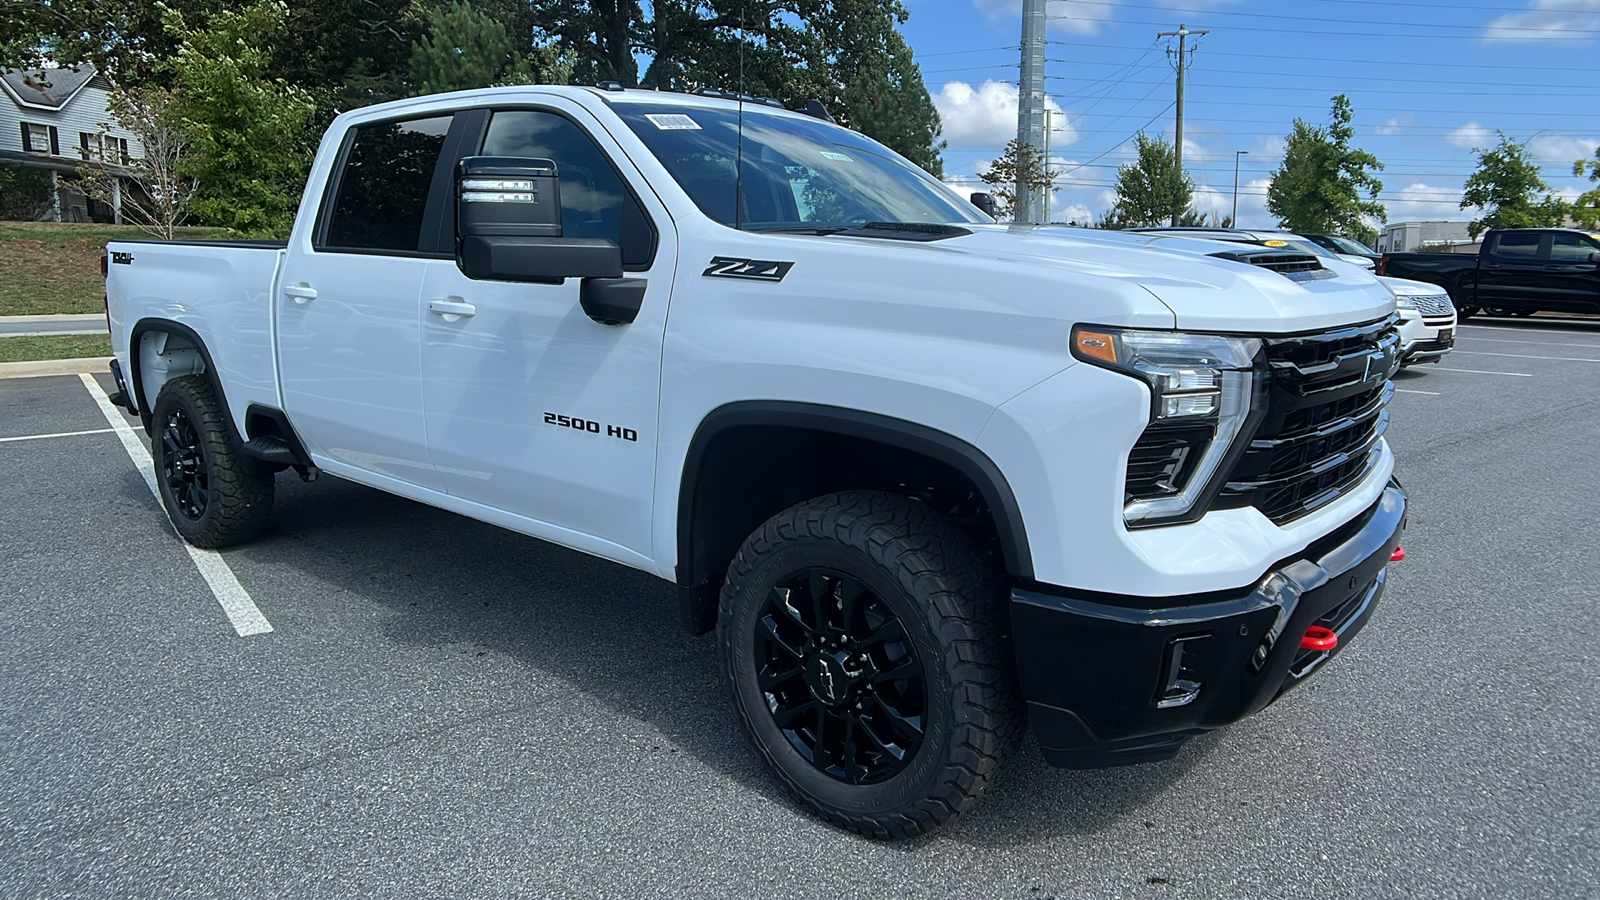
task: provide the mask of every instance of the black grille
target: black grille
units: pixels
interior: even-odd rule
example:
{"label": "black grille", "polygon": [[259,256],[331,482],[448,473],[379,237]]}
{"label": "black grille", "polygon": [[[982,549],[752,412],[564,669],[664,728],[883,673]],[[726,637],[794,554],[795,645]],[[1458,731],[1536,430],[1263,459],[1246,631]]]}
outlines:
{"label": "black grille", "polygon": [[1216,504],[1220,507],[1254,506],[1279,525],[1306,514],[1336,499],[1368,470],[1371,455],[1388,425],[1387,405],[1395,390],[1388,380],[1398,363],[1396,316],[1370,324],[1307,335],[1264,339],[1269,370],[1265,379],[1266,413],[1247,449],[1231,471]]}
{"label": "black grille", "polygon": [[1198,452],[1213,436],[1213,428],[1183,428],[1152,426],[1142,435],[1130,453],[1125,490],[1125,500],[1146,499],[1172,495],[1186,482],[1199,458]]}

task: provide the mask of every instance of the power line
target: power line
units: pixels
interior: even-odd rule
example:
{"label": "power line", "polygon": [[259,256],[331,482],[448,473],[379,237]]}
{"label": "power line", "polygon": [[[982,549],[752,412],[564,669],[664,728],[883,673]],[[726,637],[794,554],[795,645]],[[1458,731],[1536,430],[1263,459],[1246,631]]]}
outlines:
{"label": "power line", "polygon": [[[1207,51],[1209,56],[1222,56],[1253,59],[1289,60],[1304,62],[1325,62],[1343,65],[1376,65],[1405,67],[1456,68],[1561,72],[1569,75],[1585,71],[1579,67],[1569,66],[1534,66],[1467,63],[1437,63],[1392,59],[1382,60],[1245,53],[1212,49]],[[1057,40],[1049,40],[1050,45],[1092,47],[1102,49],[1139,49],[1129,45],[1115,45]]]}
{"label": "power line", "polygon": [[[1077,5],[1130,8],[1154,12],[1193,13],[1233,18],[1284,20],[1300,22],[1317,22],[1348,25],[1353,24],[1348,18],[1328,18],[1278,14],[1235,12],[1219,9],[1205,9],[1163,5],[1158,7],[1099,0],[1073,0]],[[1413,27],[1478,31],[1486,30],[1491,26],[1471,25],[1460,25],[1432,22],[1398,22],[1384,21],[1383,27]],[[1498,26],[1513,31],[1548,32],[1546,28]],[[1600,33],[1600,29],[1589,30],[1562,28],[1562,33]],[[1582,10],[1573,10],[1569,12],[1587,12]],[[1237,27],[1230,25],[1230,29]]]}

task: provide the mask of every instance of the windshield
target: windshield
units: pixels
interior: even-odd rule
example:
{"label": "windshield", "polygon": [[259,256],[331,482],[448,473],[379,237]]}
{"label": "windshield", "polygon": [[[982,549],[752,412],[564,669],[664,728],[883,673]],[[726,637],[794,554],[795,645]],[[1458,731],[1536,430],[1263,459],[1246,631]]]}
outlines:
{"label": "windshield", "polygon": [[1336,246],[1339,252],[1356,255],[1372,255],[1373,251],[1369,248],[1350,238],[1336,235],[1330,235],[1325,238]]}
{"label": "windshield", "polygon": [[[819,121],[761,112],[762,107],[747,103],[743,116],[742,162],[740,166],[739,114],[736,108],[710,108],[640,102],[615,102],[612,107],[647,146],[706,215],[725,225],[753,231],[766,230],[844,228],[868,223],[951,224],[989,221],[934,179],[887,148],[859,134]],[[743,196],[736,208],[736,193]]]}
{"label": "windshield", "polygon": [[1253,242],[1269,247],[1280,249],[1286,248],[1296,250],[1326,258],[1338,259],[1338,255],[1308,240],[1296,238],[1271,238]]}

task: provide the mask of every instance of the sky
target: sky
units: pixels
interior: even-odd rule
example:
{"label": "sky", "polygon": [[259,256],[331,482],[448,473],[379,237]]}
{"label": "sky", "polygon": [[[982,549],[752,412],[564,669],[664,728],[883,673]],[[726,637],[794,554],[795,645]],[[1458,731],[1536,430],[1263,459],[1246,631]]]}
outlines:
{"label": "sky", "polygon": [[[1573,163],[1600,148],[1600,0],[1533,0],[1440,2],[1380,0],[1051,0],[1046,68],[1052,120],[1050,156],[1061,171],[1052,200],[1052,221],[1090,222],[1110,207],[1118,167],[1133,159],[1134,135],[1141,130],[1174,138],[1176,39],[1156,36],[1183,26],[1210,34],[1189,38],[1192,54],[1185,89],[1184,164],[1196,184],[1195,203],[1204,213],[1231,214],[1237,160],[1239,225],[1270,228],[1277,222],[1266,210],[1266,191],[1296,117],[1327,125],[1334,95],[1347,94],[1353,103],[1355,146],[1373,153],[1386,167],[1379,173],[1389,222],[1472,219],[1477,211],[1458,209],[1464,181],[1478,164],[1474,149],[1494,146],[1498,130],[1528,144],[1550,185],[1569,199],[1596,185],[1572,174]],[[902,27],[944,123],[946,180],[964,190],[984,190],[976,178],[1015,136],[1022,0],[904,0],[911,17]]]}

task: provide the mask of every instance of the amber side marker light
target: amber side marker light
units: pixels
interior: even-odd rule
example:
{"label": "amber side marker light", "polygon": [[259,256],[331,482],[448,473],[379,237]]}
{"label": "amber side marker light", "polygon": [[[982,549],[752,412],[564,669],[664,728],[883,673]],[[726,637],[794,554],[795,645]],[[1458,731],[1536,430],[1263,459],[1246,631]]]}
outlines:
{"label": "amber side marker light", "polygon": [[1079,355],[1100,360],[1109,363],[1115,363],[1117,359],[1114,335],[1108,332],[1102,332],[1080,329],[1075,332],[1074,338]]}

